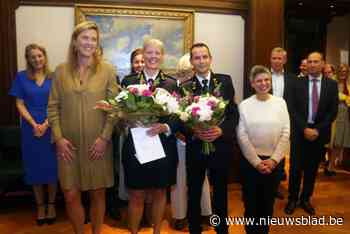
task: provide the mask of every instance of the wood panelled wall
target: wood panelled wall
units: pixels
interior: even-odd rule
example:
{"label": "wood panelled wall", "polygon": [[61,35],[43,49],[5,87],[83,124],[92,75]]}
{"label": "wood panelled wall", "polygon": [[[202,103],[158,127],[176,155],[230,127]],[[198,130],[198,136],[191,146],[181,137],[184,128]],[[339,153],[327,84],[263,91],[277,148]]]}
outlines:
{"label": "wood panelled wall", "polygon": [[[284,0],[198,0],[194,1],[182,0],[174,0],[170,1],[164,0],[112,0],[108,1],[98,0],[93,1],[87,0],[4,0],[0,0],[0,49],[1,53],[0,58],[0,72],[1,76],[0,83],[0,101],[1,105],[0,126],[18,124],[18,119],[15,109],[14,100],[7,95],[9,88],[17,70],[16,51],[16,36],[15,9],[21,5],[63,6],[73,6],[78,3],[91,4],[119,4],[139,6],[173,7],[186,8],[191,8],[199,12],[207,12],[231,14],[238,14],[246,19],[246,41],[245,52],[246,50],[245,62],[246,74],[250,67],[255,64],[268,64],[270,51],[273,47],[282,45],[284,32],[283,26],[284,22],[283,15]],[[249,92],[248,82],[245,82],[245,97]]]}
{"label": "wood panelled wall", "polygon": [[268,66],[269,64],[270,51],[276,46],[283,47],[284,41],[284,0],[251,0],[249,8],[250,9],[249,14],[249,27],[250,35],[248,35],[249,39],[250,49],[251,47],[249,64],[259,64]]}
{"label": "wood panelled wall", "polygon": [[0,2],[0,105],[0,126],[5,125],[13,124],[17,124],[18,120],[17,115],[15,109],[15,104],[14,99],[7,94],[13,78],[14,78],[17,68],[16,34],[15,19],[15,10],[17,6],[17,0],[8,1],[2,0]]}

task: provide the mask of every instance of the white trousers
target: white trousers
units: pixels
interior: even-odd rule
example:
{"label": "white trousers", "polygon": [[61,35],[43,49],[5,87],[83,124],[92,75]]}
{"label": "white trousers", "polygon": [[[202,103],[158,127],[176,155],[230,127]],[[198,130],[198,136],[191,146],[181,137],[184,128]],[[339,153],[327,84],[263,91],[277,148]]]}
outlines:
{"label": "white trousers", "polygon": [[[177,173],[177,181],[176,185],[172,187],[171,194],[171,203],[172,217],[175,219],[182,219],[186,218],[187,212],[187,200],[188,202],[187,193],[187,189],[186,166],[186,146],[184,142],[177,140],[177,147],[179,160],[178,164]],[[206,175],[205,178],[202,189],[201,204],[201,215],[208,216],[212,214],[212,210],[210,198],[210,190],[208,178]]]}

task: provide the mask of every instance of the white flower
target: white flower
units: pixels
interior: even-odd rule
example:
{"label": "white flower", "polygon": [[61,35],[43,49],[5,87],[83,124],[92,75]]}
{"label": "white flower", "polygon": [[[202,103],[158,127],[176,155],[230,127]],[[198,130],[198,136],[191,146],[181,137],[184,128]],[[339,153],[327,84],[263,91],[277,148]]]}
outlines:
{"label": "white flower", "polygon": [[185,112],[180,111],[176,113],[179,115],[180,120],[182,120],[184,122],[188,121],[189,118],[189,114],[186,112]]}
{"label": "white flower", "polygon": [[179,108],[179,104],[176,98],[177,97],[172,96],[168,91],[162,88],[158,88],[154,91],[156,92],[155,98],[155,102],[158,104],[163,105],[163,109],[168,111],[170,113],[175,113],[177,112]]}
{"label": "white flower", "polygon": [[212,118],[213,111],[211,110],[209,106],[205,105],[206,106],[202,106],[200,110],[198,111],[199,117],[199,121],[203,122],[204,121],[210,121]]}
{"label": "white flower", "polygon": [[167,108],[169,113],[176,113],[179,109],[179,104],[175,97],[170,96],[170,97],[167,101]]}
{"label": "white flower", "polygon": [[115,101],[120,102],[121,100],[125,100],[126,99],[128,95],[128,91],[124,90],[122,91],[115,97]]}

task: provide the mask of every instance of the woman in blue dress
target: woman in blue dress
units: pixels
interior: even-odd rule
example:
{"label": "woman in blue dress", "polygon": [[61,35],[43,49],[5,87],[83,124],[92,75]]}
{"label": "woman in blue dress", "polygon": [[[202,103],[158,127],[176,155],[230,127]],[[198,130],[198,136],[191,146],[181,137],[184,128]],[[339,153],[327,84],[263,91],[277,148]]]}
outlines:
{"label": "woman in blue dress", "polygon": [[[51,86],[46,50],[42,47],[36,44],[30,44],[25,48],[26,70],[18,73],[10,91],[9,94],[16,97],[16,106],[21,118],[21,137],[22,155],[25,174],[25,182],[33,187],[34,194],[37,208],[37,224],[41,225],[45,223],[51,224],[55,222],[56,216],[55,205],[57,177],[57,162],[54,149],[54,146],[51,142],[51,132],[48,124],[47,115],[47,108],[48,98]],[[45,203],[45,197],[46,193],[44,190],[44,184],[48,184],[47,205]]]}

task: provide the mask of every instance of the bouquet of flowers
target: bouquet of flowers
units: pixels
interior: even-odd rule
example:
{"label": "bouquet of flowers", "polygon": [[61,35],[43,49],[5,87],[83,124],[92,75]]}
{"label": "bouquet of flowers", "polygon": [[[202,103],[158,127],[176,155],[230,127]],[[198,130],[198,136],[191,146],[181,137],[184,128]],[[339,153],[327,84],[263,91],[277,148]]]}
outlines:
{"label": "bouquet of flowers", "polygon": [[136,124],[147,125],[158,121],[159,117],[166,116],[176,113],[179,107],[176,96],[171,94],[166,90],[162,88],[156,88],[153,92],[147,84],[137,84],[135,85],[130,85],[124,89],[114,98],[97,102],[95,108],[105,111],[111,116],[117,120],[121,120],[131,125]]}
{"label": "bouquet of flowers", "polygon": [[[192,129],[194,128],[207,129],[213,126],[220,124],[223,120],[226,106],[228,103],[228,101],[224,101],[222,97],[215,96],[208,93],[200,96],[193,96],[189,92],[185,92],[185,96],[179,100],[180,107],[176,114],[178,115],[180,119],[184,122],[186,126]],[[215,151],[215,147],[213,143],[204,141],[202,143],[202,154],[208,155]]]}
{"label": "bouquet of flowers", "polygon": [[350,106],[350,96],[348,96],[344,94],[341,92],[339,92],[339,101],[343,101],[349,108]]}

